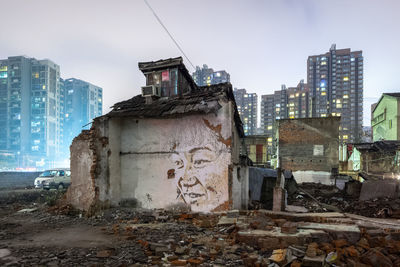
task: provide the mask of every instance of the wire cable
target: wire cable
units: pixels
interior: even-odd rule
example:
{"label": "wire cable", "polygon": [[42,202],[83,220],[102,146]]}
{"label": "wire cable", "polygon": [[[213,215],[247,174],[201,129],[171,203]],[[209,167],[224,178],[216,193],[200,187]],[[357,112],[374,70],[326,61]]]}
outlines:
{"label": "wire cable", "polygon": [[184,52],[183,50],[177,42],[173,37],[172,35],[168,30],[161,20],[150,5],[147,0],[144,0],[145,3],[149,8],[152,12],[153,14],[164,29],[167,33],[178,48],[180,51],[188,61],[195,71],[196,68],[195,67]]}

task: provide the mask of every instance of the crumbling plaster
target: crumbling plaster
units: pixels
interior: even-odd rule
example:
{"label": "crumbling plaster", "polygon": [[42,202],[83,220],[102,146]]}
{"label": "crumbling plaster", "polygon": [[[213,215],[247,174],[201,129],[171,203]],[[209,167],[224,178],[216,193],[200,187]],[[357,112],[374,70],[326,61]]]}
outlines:
{"label": "crumbling plaster", "polygon": [[[93,175],[88,177],[86,171],[72,176],[72,185],[77,180],[93,179],[96,195],[88,203],[76,205],[83,209],[88,210],[88,206],[94,207],[106,205],[116,205],[127,203],[146,208],[169,208],[176,205],[185,204],[195,211],[213,211],[224,210],[234,207],[238,208],[247,205],[246,193],[238,193],[248,188],[245,166],[238,170],[240,138],[233,119],[233,103],[224,101],[216,114],[196,114],[170,118],[103,117],[96,119],[91,132],[96,134],[95,142],[92,146],[95,151],[92,156],[97,158],[94,162],[96,171]],[[79,150],[77,140],[71,147],[72,156],[75,150]],[[85,150],[83,154],[92,155]],[[74,167],[72,173],[80,168]]]}

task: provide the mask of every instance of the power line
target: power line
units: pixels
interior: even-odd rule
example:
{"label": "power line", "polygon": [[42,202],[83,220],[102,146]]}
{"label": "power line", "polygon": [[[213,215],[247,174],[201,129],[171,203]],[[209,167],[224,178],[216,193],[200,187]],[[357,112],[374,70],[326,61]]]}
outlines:
{"label": "power line", "polygon": [[196,69],[195,67],[186,55],[183,50],[177,42],[173,37],[161,20],[150,5],[147,0],[144,0],[144,1],[158,21],[170,37],[181,52],[193,68],[194,70]]}

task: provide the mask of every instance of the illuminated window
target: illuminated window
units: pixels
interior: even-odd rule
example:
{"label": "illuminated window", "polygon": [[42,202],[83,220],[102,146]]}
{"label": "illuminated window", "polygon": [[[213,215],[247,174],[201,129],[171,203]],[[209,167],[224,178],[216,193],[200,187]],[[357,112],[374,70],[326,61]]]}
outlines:
{"label": "illuminated window", "polygon": [[34,78],[39,78],[39,73],[35,72],[37,73],[34,73]]}
{"label": "illuminated window", "polygon": [[0,72],[5,71],[7,71],[8,67],[7,69],[7,66],[0,66]]}
{"label": "illuminated window", "polygon": [[326,114],[321,114],[321,117],[326,117]]}
{"label": "illuminated window", "polygon": [[343,139],[346,140],[348,139],[348,135],[343,135]]}
{"label": "illuminated window", "polygon": [[294,98],[294,94],[290,94],[289,98]]}
{"label": "illuminated window", "polygon": [[267,125],[267,130],[272,130],[272,126],[270,124],[268,127]]}
{"label": "illuminated window", "polygon": [[343,95],[343,98],[346,99],[348,98],[348,95]]}
{"label": "illuminated window", "polygon": [[325,96],[326,94],[325,90],[324,92],[321,92],[321,96]]}
{"label": "illuminated window", "polygon": [[267,140],[268,142],[272,142],[272,137],[268,137]]}
{"label": "illuminated window", "polygon": [[326,65],[326,61],[323,61],[322,60],[321,65]]}
{"label": "illuminated window", "polygon": [[44,86],[43,84],[42,89],[45,90],[46,88],[45,84]]}
{"label": "illuminated window", "polygon": [[344,78],[343,76],[343,81],[348,81],[349,79],[349,77],[345,76]]}
{"label": "illuminated window", "polygon": [[342,108],[342,104],[340,103],[336,103],[336,108]]}

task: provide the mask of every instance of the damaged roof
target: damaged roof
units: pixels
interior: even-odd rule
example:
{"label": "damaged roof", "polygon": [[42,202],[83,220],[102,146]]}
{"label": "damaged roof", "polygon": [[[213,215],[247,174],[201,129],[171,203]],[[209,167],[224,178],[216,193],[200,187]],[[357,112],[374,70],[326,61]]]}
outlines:
{"label": "damaged roof", "polygon": [[236,105],[232,89],[232,85],[229,83],[223,83],[214,85],[201,87],[190,93],[181,96],[177,96],[166,98],[153,99],[152,103],[146,105],[145,97],[138,95],[128,100],[116,103],[112,108],[112,111],[102,117],[125,117],[150,118],[163,118],[176,117],[184,115],[217,113],[218,110],[222,107],[219,102],[222,101],[232,101],[234,104],[234,120],[240,136],[243,137],[244,135],[242,123]]}
{"label": "damaged roof", "polygon": [[380,152],[378,151],[384,152],[388,152],[400,150],[400,141],[394,140],[393,141],[389,140],[385,140],[383,141],[378,141],[371,143],[362,143],[354,144],[355,147],[360,151],[367,151]]}
{"label": "damaged roof", "polygon": [[144,62],[139,62],[138,65],[139,69],[145,74],[150,72],[164,70],[171,68],[176,68],[186,77],[187,81],[191,84],[192,88],[196,88],[197,90],[197,86],[193,80],[187,69],[183,63],[183,58],[181,57],[175,57],[177,58],[161,59],[163,60]]}

